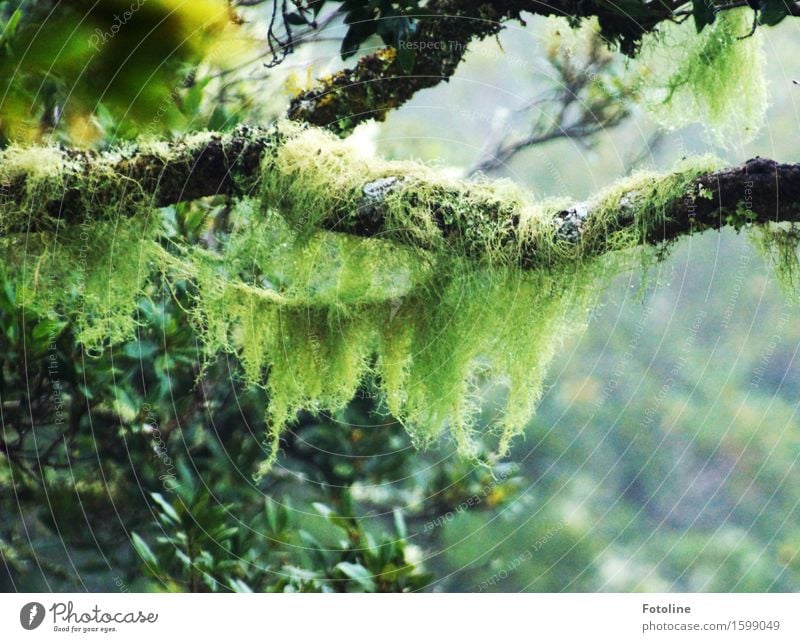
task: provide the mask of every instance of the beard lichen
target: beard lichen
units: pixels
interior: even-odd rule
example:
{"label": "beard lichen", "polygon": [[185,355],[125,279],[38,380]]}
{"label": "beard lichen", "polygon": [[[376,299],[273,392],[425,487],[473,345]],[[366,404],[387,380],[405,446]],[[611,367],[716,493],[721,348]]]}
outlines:
{"label": "beard lichen", "polygon": [[[90,176],[82,177],[75,191],[79,194],[83,218],[65,226],[53,212],[65,196],[66,178],[82,175],[80,166],[66,151],[55,148],[25,148],[9,147],[0,156],[0,183],[7,187],[20,175],[26,176],[24,193],[12,198],[6,188],[0,196],[0,276],[13,287],[18,305],[39,315],[67,317],[72,321],[77,338],[91,353],[132,338],[136,327],[134,315],[138,299],[145,294],[152,276],[155,242],[160,232],[158,212],[149,207],[134,182],[121,182],[102,162]],[[92,203],[92,195],[106,181],[114,181],[119,197],[113,207]],[[125,215],[114,217],[116,207]]]}
{"label": "beard lichen", "polygon": [[746,6],[719,11],[714,22],[697,35],[690,19],[679,25],[669,25],[650,38],[643,51],[645,61],[643,77],[645,102],[649,112],[661,126],[671,129],[702,122],[718,144],[728,147],[750,141],[764,123],[768,104],[761,28],[752,33],[753,11]]}
{"label": "beard lichen", "polygon": [[773,269],[778,283],[783,293],[795,303],[800,299],[800,259],[797,252],[800,247],[800,227],[794,223],[784,224],[773,223],[751,229],[750,236],[758,252],[763,256]]}
{"label": "beard lichen", "polygon": [[[347,404],[367,380],[376,382],[386,409],[405,425],[417,446],[426,446],[449,431],[461,455],[476,456],[475,420],[485,382],[502,382],[507,392],[493,427],[501,455],[529,420],[542,393],[547,365],[567,337],[582,328],[604,282],[629,265],[650,230],[658,229],[671,203],[684,195],[692,180],[716,166],[708,158],[685,163],[671,174],[637,173],[573,212],[581,233],[578,243],[559,233],[555,218],[566,206],[559,200],[532,203],[525,193],[508,183],[457,181],[421,164],[361,158],[347,143],[317,129],[286,125],[264,159],[259,193],[233,201],[226,225],[205,248],[168,234],[169,211],[150,207],[127,181],[119,184],[119,200],[113,207],[92,202],[92,181],[113,180],[101,171],[84,184],[85,221],[42,232],[2,236],[3,277],[22,292],[18,302],[40,315],[66,315],[75,323],[78,340],[93,352],[135,337],[136,302],[180,284],[193,298],[187,312],[209,360],[222,353],[238,355],[245,383],[265,388],[268,394],[266,459],[261,474],[275,462],[282,432],[300,410],[331,413]],[[45,205],[62,197],[58,176],[70,170],[68,157],[51,150],[48,164],[30,175],[24,200],[5,198],[0,205],[0,228],[24,217],[46,216]],[[381,226],[369,239],[328,231],[332,215],[346,220],[362,211],[365,205],[380,210]],[[2,152],[0,183],[8,184],[29,150],[13,148]],[[522,260],[535,246],[536,261]]]}

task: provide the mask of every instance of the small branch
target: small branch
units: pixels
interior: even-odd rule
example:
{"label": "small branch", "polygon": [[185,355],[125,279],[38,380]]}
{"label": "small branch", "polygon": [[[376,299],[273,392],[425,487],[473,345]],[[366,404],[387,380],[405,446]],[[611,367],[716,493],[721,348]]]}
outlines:
{"label": "small branch", "polygon": [[[566,138],[588,147],[592,144],[592,138],[602,131],[616,127],[629,116],[628,104],[636,92],[630,83],[625,81],[614,58],[608,51],[599,34],[594,34],[587,41],[584,49],[579,52],[560,46],[548,48],[547,59],[553,71],[552,89],[530,101],[519,112],[531,118],[532,112],[536,115],[527,135],[515,137],[509,125],[490,145],[484,157],[470,170],[469,174],[492,172],[507,164],[521,151],[558,139]],[[599,86],[609,85],[619,87],[613,91],[591,91]]]}

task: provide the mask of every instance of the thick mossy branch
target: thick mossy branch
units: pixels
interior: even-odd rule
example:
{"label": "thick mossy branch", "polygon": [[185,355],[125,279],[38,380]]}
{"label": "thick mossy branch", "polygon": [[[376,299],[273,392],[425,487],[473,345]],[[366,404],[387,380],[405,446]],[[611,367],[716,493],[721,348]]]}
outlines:
{"label": "thick mossy branch", "polygon": [[[430,250],[444,243],[475,259],[536,265],[551,259],[538,236],[556,239],[561,250],[583,245],[580,253],[601,253],[614,247],[603,239],[607,232],[624,230],[648,218],[640,240],[650,243],[669,241],[693,231],[745,223],[741,208],[747,208],[747,223],[794,222],[800,218],[800,164],[783,164],[760,157],[734,167],[717,170],[715,162],[701,159],[667,173],[643,173],[624,180],[590,202],[573,204],[562,201],[534,203],[527,194],[503,181],[461,181],[443,177],[425,165],[360,157],[357,150],[317,129],[284,125],[270,130],[242,128],[230,134],[202,133],[175,141],[126,146],[99,153],[36,147],[11,147],[0,151],[0,235],[53,230],[60,224],[81,224],[89,210],[94,217],[113,219],[134,215],[140,211],[220,194],[233,196],[262,195],[301,227],[316,227],[366,237],[378,236]],[[651,217],[644,214],[657,195],[659,211]]]}
{"label": "thick mossy branch", "polygon": [[[369,377],[382,391],[388,409],[405,425],[417,443],[427,444],[448,430],[465,456],[474,454],[473,424],[482,385],[491,381],[505,385],[505,402],[495,424],[500,453],[528,421],[540,396],[548,362],[566,336],[581,327],[605,280],[631,266],[638,252],[696,230],[800,218],[800,167],[756,159],[736,168],[718,169],[715,161],[703,158],[683,163],[672,172],[634,174],[585,203],[535,202],[508,182],[456,181],[422,164],[361,157],[350,144],[321,129],[284,124],[271,131],[241,130],[231,135],[199,134],[184,140],[90,154],[47,148],[9,148],[0,153],[0,271],[21,305],[39,315],[72,320],[80,342],[95,351],[136,337],[135,309],[142,299],[162,297],[165,288],[187,292],[194,303],[187,309],[208,360],[225,353],[238,355],[246,382],[269,390],[267,463],[274,461],[281,433],[299,410],[334,411],[344,406]],[[225,228],[207,228],[202,247],[167,231],[175,225],[176,210],[162,206],[221,193],[233,196]],[[794,235],[763,238],[785,265]]]}

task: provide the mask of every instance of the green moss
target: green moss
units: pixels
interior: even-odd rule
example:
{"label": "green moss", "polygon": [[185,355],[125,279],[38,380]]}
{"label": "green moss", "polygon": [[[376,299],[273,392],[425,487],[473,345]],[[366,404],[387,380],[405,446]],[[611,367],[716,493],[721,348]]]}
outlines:
{"label": "green moss", "polygon": [[645,70],[644,93],[650,113],[664,128],[673,129],[700,122],[708,127],[717,142],[726,146],[734,146],[752,139],[764,122],[768,104],[764,72],[764,57],[761,45],[762,33],[759,29],[751,37],[742,38],[751,32],[753,16],[752,10],[745,7],[719,12],[713,25],[706,27],[701,34],[696,34],[691,19],[680,25],[670,25],[651,37],[644,49]]}
{"label": "green moss", "polygon": [[771,224],[751,229],[751,237],[757,250],[769,261],[773,268],[777,279],[785,295],[796,301],[800,295],[800,260],[798,256],[798,247],[800,247],[800,229],[797,224]]}
{"label": "green moss", "polygon": [[[235,202],[224,234],[218,235],[214,250],[159,239],[164,217],[124,195],[135,186],[120,186],[120,207],[137,208],[132,216],[117,216],[87,199],[85,224],[50,233],[7,237],[1,242],[5,265],[22,265],[23,270],[7,269],[5,276],[23,289],[22,304],[42,314],[70,314],[86,347],[96,349],[134,337],[136,301],[165,283],[186,285],[194,300],[189,313],[209,360],[221,353],[238,354],[246,383],[268,390],[266,460],[262,472],[275,460],[280,435],[299,410],[333,411],[347,404],[367,378],[377,382],[388,410],[404,423],[416,444],[426,446],[449,432],[463,456],[475,456],[474,422],[484,384],[500,382],[506,387],[505,403],[493,427],[501,454],[529,420],[540,397],[548,363],[567,337],[582,327],[606,280],[630,266],[648,230],[659,226],[671,202],[683,196],[695,177],[716,165],[706,158],[685,163],[669,175],[638,174],[612,187],[575,211],[582,231],[580,244],[569,240],[557,223],[564,201],[536,203],[510,183],[455,181],[424,165],[363,158],[348,143],[316,129],[285,126],[280,147],[265,159],[260,195]],[[20,211],[35,215],[59,193],[58,172],[71,171],[57,153],[54,164],[37,179],[21,208],[7,201],[0,209],[2,221]],[[323,231],[333,216],[349,217],[366,205],[380,208],[383,225],[375,239]]]}
{"label": "green moss", "polygon": [[[11,200],[4,191],[0,202],[0,253],[3,258],[1,270],[3,278],[14,286],[18,304],[43,316],[67,316],[73,320],[78,339],[92,352],[131,338],[135,329],[134,313],[138,299],[146,294],[152,273],[152,259],[159,228],[159,216],[151,208],[137,205],[137,215],[114,218],[112,208],[100,208],[92,202],[92,194],[103,180],[114,180],[99,164],[97,172],[78,181],[76,191],[80,196],[84,219],[64,226],[51,213],[52,205],[60,202],[68,178],[80,176],[78,164],[65,152],[54,148],[12,148],[3,151],[0,161],[0,183],[5,184],[21,173],[28,177],[22,200]],[[117,205],[123,209],[140,200],[135,184],[116,185],[120,195]],[[6,230],[28,227],[32,217],[38,221],[40,229],[51,229],[56,231],[32,231],[26,234],[10,233]]]}

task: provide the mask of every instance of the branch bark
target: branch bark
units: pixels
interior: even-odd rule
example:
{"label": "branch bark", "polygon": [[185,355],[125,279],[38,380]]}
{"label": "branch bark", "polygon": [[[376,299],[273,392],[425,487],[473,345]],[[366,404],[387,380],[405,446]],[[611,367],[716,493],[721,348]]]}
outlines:
{"label": "branch bark", "polygon": [[[37,201],[30,193],[35,180],[19,161],[10,162],[9,154],[35,153],[37,149],[0,151],[0,227],[5,235],[50,230],[60,224],[77,224],[84,221],[87,185],[92,185],[91,201],[104,216],[134,215],[142,207],[159,207],[213,195],[244,196],[257,190],[262,171],[270,171],[270,164],[262,162],[293,141],[276,130],[243,129],[230,134],[209,134],[164,144],[158,153],[148,148],[100,153],[61,151],[63,163],[60,175],[51,177],[60,187],[57,196],[50,192]],[[403,175],[404,164],[398,164],[395,176],[390,163],[383,179],[365,179],[360,202],[342,201],[342,207],[327,212],[320,225],[328,230],[413,244],[424,241],[386,223],[387,196],[424,182],[425,192],[440,196],[441,207],[409,203],[438,230],[443,239],[455,241],[477,260],[489,254],[483,238],[516,248],[523,244],[521,260],[526,267],[541,264],[535,238],[523,243],[520,222],[523,212],[467,181],[448,183]],[[800,222],[800,164],[783,164],[758,157],[736,166],[698,176],[665,210],[663,220],[654,222],[643,238],[647,243],[660,244],[705,229],[775,222]],[[579,245],[599,213],[591,202],[577,203],[552,214],[553,227],[560,240]],[[636,189],[619,200],[632,205],[620,207],[611,221],[603,219],[603,228],[608,234],[637,225]],[[614,248],[593,238],[592,246],[597,254]],[[469,208],[453,212],[450,203],[470,203]],[[25,211],[25,219],[15,219],[9,212]],[[120,191],[124,185],[137,185],[122,197]]]}

